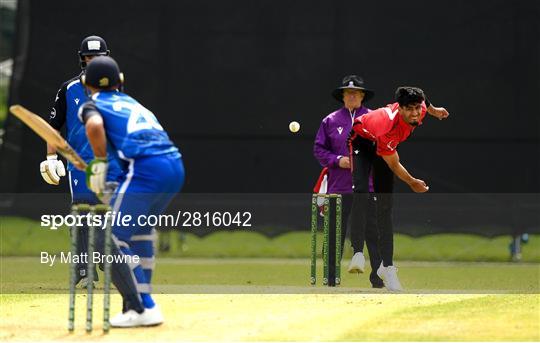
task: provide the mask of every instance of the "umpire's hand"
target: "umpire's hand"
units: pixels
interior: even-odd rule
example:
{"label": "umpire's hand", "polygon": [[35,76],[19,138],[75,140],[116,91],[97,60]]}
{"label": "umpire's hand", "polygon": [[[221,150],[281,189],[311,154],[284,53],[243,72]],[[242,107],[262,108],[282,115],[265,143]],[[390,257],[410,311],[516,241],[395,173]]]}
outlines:
{"label": "umpire's hand", "polygon": [[351,165],[350,164],[350,158],[346,156],[344,156],[340,158],[338,162],[340,168],[346,169],[350,169]]}

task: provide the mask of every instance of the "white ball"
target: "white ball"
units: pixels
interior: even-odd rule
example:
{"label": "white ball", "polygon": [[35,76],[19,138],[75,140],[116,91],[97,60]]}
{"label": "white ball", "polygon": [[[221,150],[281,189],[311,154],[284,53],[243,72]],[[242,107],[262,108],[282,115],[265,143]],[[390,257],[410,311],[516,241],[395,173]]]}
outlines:
{"label": "white ball", "polygon": [[292,121],[289,125],[289,130],[293,133],[295,133],[299,131],[300,129],[300,124],[298,122],[294,121]]}

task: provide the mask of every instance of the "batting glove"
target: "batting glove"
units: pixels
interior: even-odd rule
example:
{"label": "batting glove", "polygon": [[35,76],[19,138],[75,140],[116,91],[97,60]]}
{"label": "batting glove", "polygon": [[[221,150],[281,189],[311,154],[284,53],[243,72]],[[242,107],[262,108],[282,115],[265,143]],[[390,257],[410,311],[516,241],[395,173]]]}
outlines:
{"label": "batting glove", "polygon": [[99,196],[101,196],[106,185],[106,178],[108,166],[107,158],[101,158],[97,157],[89,163],[86,169],[86,179],[87,187]]}
{"label": "batting glove", "polygon": [[58,185],[61,177],[66,175],[65,167],[62,161],[58,160],[58,156],[55,154],[48,154],[46,160],[40,163],[40,171],[41,175],[46,182],[53,185]]}

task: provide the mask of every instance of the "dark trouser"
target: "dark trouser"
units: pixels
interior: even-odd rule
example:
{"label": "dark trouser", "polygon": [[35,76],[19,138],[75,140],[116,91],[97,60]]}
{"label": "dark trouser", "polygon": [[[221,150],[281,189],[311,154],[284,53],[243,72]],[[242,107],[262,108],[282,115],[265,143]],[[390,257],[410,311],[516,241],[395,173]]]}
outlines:
{"label": "dark trouser", "polygon": [[[144,310],[134,279],[133,273],[129,264],[124,262],[113,262],[111,265],[111,280],[123,298],[124,313],[128,309],[133,309],[141,314]],[[86,245],[81,249],[78,245],[77,247],[77,254],[88,254],[88,227],[77,227],[77,246],[81,241]],[[94,232],[95,236],[95,242],[94,251],[104,255],[104,232],[101,228],[97,227]],[[87,263],[77,264],[76,270],[77,274],[76,284],[83,277],[87,276],[86,272],[88,265]],[[111,244],[111,255],[117,256],[116,260],[121,259],[122,254],[117,246],[113,237]],[[96,265],[94,265],[94,281],[97,281],[97,274],[95,271]],[[104,267],[102,263],[98,263],[98,267],[103,271]],[[69,232],[72,234],[73,227]]]}
{"label": "dark trouser", "polygon": [[[130,264],[125,262],[113,262],[111,265],[111,278],[112,282],[116,287],[118,291],[121,295],[123,300],[123,307],[122,312],[132,309],[139,313],[144,312],[144,307],[141,301],[140,295],[135,282],[135,277]],[[98,228],[95,232],[96,236],[95,248],[97,252],[104,254],[104,247],[105,231]],[[111,256],[115,256],[116,261],[119,261],[124,255],[117,244],[117,239],[113,234],[111,245]],[[103,264],[99,264],[99,269],[104,270]]]}
{"label": "dark trouser", "polygon": [[363,138],[357,138],[353,143],[353,152],[351,161],[353,169],[353,183],[354,191],[351,222],[352,231],[358,233],[358,246],[363,248],[364,242],[368,236],[369,218],[370,199],[369,188],[369,177],[372,172],[376,201],[376,219],[378,231],[379,245],[380,252],[384,266],[393,265],[393,230],[392,217],[394,174],[383,159],[376,154],[376,147],[375,143]]}
{"label": "dark trouser", "polygon": [[[85,225],[78,229],[76,252],[79,256],[84,253],[85,255],[88,251],[88,227]],[[77,275],[76,284],[83,278],[87,276],[87,264],[82,261],[77,264],[76,271],[77,269]],[[94,280],[98,282],[99,278],[94,266]],[[84,212],[79,215],[85,215],[88,213]]]}
{"label": "dark trouser", "polygon": [[[371,271],[370,278],[371,283],[377,283],[381,281],[376,272],[381,262],[380,252],[378,246],[378,232],[377,227],[375,201],[373,196],[370,196],[370,200],[368,202],[368,211],[367,224],[365,236],[365,240],[370,258]],[[342,194],[342,206],[341,255],[342,257],[347,230],[347,225],[353,203],[353,194]],[[351,243],[354,252],[362,252],[364,242],[355,227],[351,225],[351,231],[350,233]],[[335,215],[330,216],[330,237],[329,241],[330,247],[335,246]],[[334,266],[335,256],[329,255],[329,262],[330,266]],[[332,277],[332,272],[330,276]]]}
{"label": "dark trouser", "polygon": [[[373,193],[369,195],[366,221],[365,242],[367,247],[370,260],[371,269],[370,280],[373,283],[382,282],[376,272],[382,261],[379,245],[379,234],[377,226],[376,207],[376,197]],[[355,253],[363,251],[363,243],[362,236],[357,227],[355,228],[351,223],[351,242]]]}

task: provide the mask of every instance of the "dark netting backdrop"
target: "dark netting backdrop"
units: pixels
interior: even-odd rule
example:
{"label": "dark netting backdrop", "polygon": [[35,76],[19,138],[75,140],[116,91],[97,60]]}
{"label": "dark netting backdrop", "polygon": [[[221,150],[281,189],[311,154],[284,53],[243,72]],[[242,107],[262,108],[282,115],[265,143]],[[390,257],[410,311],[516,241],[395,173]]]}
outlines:
{"label": "dark netting backdrop", "polygon": [[[375,108],[392,102],[394,89],[401,84],[422,86],[434,104],[447,107],[452,116],[444,122],[429,118],[399,150],[403,164],[416,176],[429,182],[431,195],[406,195],[400,206],[398,195],[395,217],[396,230],[415,235],[440,232],[472,232],[489,235],[508,233],[517,227],[539,232],[540,118],[537,101],[540,90],[540,5],[538,1],[478,0],[440,1],[434,10],[431,1],[391,2],[236,1],[232,2],[212,1],[180,2],[161,0],[139,2],[95,0],[83,7],[75,1],[19,0],[14,65],[9,104],[19,103],[46,117],[61,83],[79,73],[77,50],[83,37],[94,34],[104,37],[126,77],[126,91],[154,112],[182,152],[187,172],[185,192],[191,194],[222,194],[224,199],[243,193],[249,205],[249,194],[266,194],[268,199],[281,194],[278,201],[269,201],[261,205],[274,221],[265,221],[265,227],[305,230],[309,227],[309,194],[321,169],[312,154],[314,136],[323,117],[339,107],[330,94],[345,74],[361,74],[377,95],[366,105]],[[19,213],[22,209],[14,194],[63,192],[67,207],[69,198],[67,186],[53,188],[43,182],[37,169],[46,152],[42,141],[14,117],[8,116],[0,158],[1,213]],[[298,134],[288,132],[288,125],[293,119],[302,124]],[[398,181],[398,192],[409,193],[408,188]],[[271,228],[264,232],[273,236]]]}

